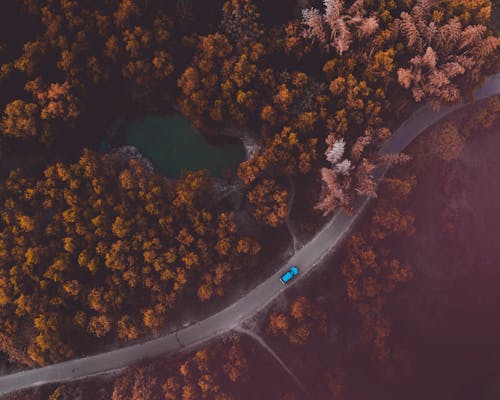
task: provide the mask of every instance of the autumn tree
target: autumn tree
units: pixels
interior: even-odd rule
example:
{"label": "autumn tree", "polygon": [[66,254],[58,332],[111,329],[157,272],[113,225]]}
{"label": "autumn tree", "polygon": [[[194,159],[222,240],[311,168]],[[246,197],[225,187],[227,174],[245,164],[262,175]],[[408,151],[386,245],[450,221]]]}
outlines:
{"label": "autumn tree", "polygon": [[276,227],[284,223],[288,214],[288,191],[280,185],[273,179],[264,179],[256,185],[253,189],[248,192],[247,196],[252,212],[256,219],[262,221],[266,224],[272,227]]}
{"label": "autumn tree", "polygon": [[169,371],[167,376],[163,380],[163,394],[165,399],[215,399],[228,400],[234,398],[230,389],[232,383],[243,383],[249,379],[249,366],[244,351],[237,340],[232,339],[227,343],[218,343],[211,347],[202,349],[181,361],[175,370]]}
{"label": "autumn tree", "polygon": [[275,135],[266,143],[265,150],[252,158],[240,164],[238,174],[245,184],[248,185],[255,181],[263,172],[272,167],[275,170],[282,171],[283,174],[290,176],[300,173],[306,173],[310,171],[316,156],[316,151],[317,139],[304,137],[303,140],[296,131],[295,133],[290,127],[285,127],[280,133]]}
{"label": "autumn tree", "polygon": [[412,278],[413,273],[409,265],[392,256],[386,244],[387,238],[399,235],[410,236],[415,233],[414,223],[415,219],[413,215],[402,209],[416,183],[414,176],[399,178],[394,177],[384,181],[380,195],[376,202],[373,213],[369,220],[367,228],[351,236],[347,244],[341,269],[346,287],[346,296],[349,303],[361,316],[363,327],[362,339],[373,347],[373,354],[379,361],[387,361],[392,355],[389,340],[392,330],[391,320],[384,314],[384,306],[389,295]]}
{"label": "autumn tree", "polygon": [[216,33],[205,37],[201,37],[192,64],[184,71],[179,80],[179,85],[182,91],[180,102],[182,112],[191,119],[197,128],[206,130],[215,124],[229,122],[239,126],[244,126],[257,111],[259,89],[263,86],[260,82],[268,73],[262,67],[262,60],[265,54],[264,46],[260,43],[253,43],[248,47],[239,48],[237,44],[231,42],[223,33]]}
{"label": "autumn tree", "polygon": [[345,369],[338,367],[330,369],[322,375],[322,379],[317,390],[320,394],[319,399],[328,399],[332,398],[342,399],[345,394],[345,388],[347,384],[349,376]]}
{"label": "autumn tree", "polygon": [[[2,58],[0,64],[0,81],[10,78],[9,91],[3,93],[8,100],[2,117],[4,134],[19,137],[32,137],[49,145],[58,135],[68,135],[69,128],[74,129],[72,122],[78,117],[89,103],[89,96],[116,96],[120,83],[131,82],[150,91],[171,86],[174,67],[173,54],[177,41],[173,34],[175,29],[171,5],[154,0],[114,0],[103,2],[90,0],[84,4],[72,1],[54,0],[35,1],[31,0],[19,0],[23,11],[22,22],[26,21],[27,26],[19,29],[30,30],[32,38],[20,46],[14,39],[9,52],[10,60]],[[31,94],[34,102],[28,102],[25,94]],[[113,81],[114,88],[108,86]]]}
{"label": "autumn tree", "polygon": [[272,74],[272,70],[266,66],[267,53],[260,21],[260,16],[253,2],[249,0],[231,0],[224,3],[222,10],[221,32],[200,37],[193,60],[179,78],[178,84],[182,91],[180,106],[183,113],[190,118],[195,126],[206,131],[222,124],[230,123],[240,127],[248,124],[257,115],[261,96],[267,91],[266,84]]}
{"label": "autumn tree", "polygon": [[398,68],[398,82],[404,87],[412,90],[413,97],[418,102],[426,98],[432,101],[433,107],[438,107],[439,103],[443,101],[449,103],[457,101],[461,96],[458,78],[463,77],[465,82],[474,83],[479,81],[482,69],[486,66],[490,58],[495,56],[500,46],[500,38],[487,34],[487,27],[483,25],[475,25],[463,26],[457,16],[448,19],[440,18],[439,21],[434,21],[436,14],[432,12],[431,2],[423,0],[418,0],[410,13],[405,11],[401,13],[400,18],[394,20],[393,29],[406,40],[406,46],[411,52],[408,68]]}
{"label": "autumn tree", "polygon": [[316,129],[321,121],[325,116],[327,112],[325,106],[327,102],[326,89],[326,85],[313,77],[301,71],[296,71],[290,72],[284,71],[280,73],[272,75],[267,83],[270,88],[271,97],[264,103],[261,109],[260,116],[264,125],[262,129],[265,136],[269,136],[274,133],[279,129],[286,127],[293,127],[294,131],[301,135],[308,136]]}
{"label": "autumn tree", "polygon": [[[122,339],[134,339],[148,332],[156,332],[165,325],[169,313],[177,304],[187,285],[204,285],[200,278],[205,273],[212,277],[216,293],[221,296],[236,270],[250,266],[261,247],[253,238],[240,236],[232,214],[213,210],[209,198],[210,183],[206,171],[187,173],[176,182],[167,182],[135,160],[124,160],[113,154],[104,156],[85,150],[78,162],[71,164],[59,163],[49,166],[37,180],[25,176],[16,170],[2,183],[1,200],[6,205],[0,232],[0,300],[3,306],[0,316],[0,346],[16,361],[40,364],[57,361],[74,355],[72,339],[85,338],[90,341]],[[21,332],[19,341],[7,338],[15,330]]]}
{"label": "autumn tree", "polygon": [[58,120],[67,122],[76,118],[79,114],[78,100],[75,94],[75,85],[72,85],[67,81],[61,84],[57,83],[53,83],[49,85],[45,85],[40,77],[35,80],[29,82],[25,85],[25,89],[32,94],[32,96],[40,108],[40,118],[43,120]]}
{"label": "autumn tree", "polygon": [[1,127],[4,134],[20,138],[33,137],[37,136],[39,133],[38,118],[39,112],[39,108],[36,104],[20,100],[14,100],[5,107],[4,113],[1,122]]}
{"label": "autumn tree", "polygon": [[[154,84],[168,78],[174,71],[173,58],[169,50],[171,46],[171,38],[172,20],[162,12],[158,12],[146,26],[136,25],[129,22],[134,20],[133,16],[124,16],[125,11],[121,7],[115,14],[115,22],[121,29],[121,36],[116,37],[111,36],[106,43],[108,54],[113,58],[118,59],[123,66],[122,73],[124,77],[133,81],[142,86],[149,88]],[[137,13],[136,20],[147,17],[135,6]],[[119,6],[122,7],[124,3],[133,3],[125,1]],[[113,46],[117,46],[119,48],[114,51]],[[135,12],[128,10],[129,14]]]}
{"label": "autumn tree", "polygon": [[303,10],[303,20],[306,27],[304,34],[307,38],[317,41],[320,46],[327,52],[334,49],[339,56],[349,49],[351,43],[355,38],[360,40],[373,34],[379,27],[378,21],[376,16],[365,16],[366,12],[363,0],[356,0],[350,7],[346,8],[344,0],[325,0],[324,5],[325,9],[323,14],[317,9],[313,8]]}
{"label": "autumn tree", "polygon": [[329,134],[326,140],[328,147],[325,153],[326,159],[331,166],[322,168],[321,172],[323,187],[320,201],[316,204],[315,208],[323,213],[323,215],[327,215],[340,207],[349,212],[352,210],[353,200],[358,196],[376,197],[376,183],[374,179],[374,174],[377,167],[397,165],[408,161],[410,157],[401,153],[380,155],[375,151],[380,144],[390,136],[389,128],[368,128],[363,135],[358,137],[347,153],[345,139],[338,139],[333,133]]}
{"label": "autumn tree", "polygon": [[456,160],[460,155],[465,145],[465,140],[459,131],[456,125],[452,122],[448,122],[441,124],[437,127],[432,129],[426,143],[427,150],[429,154],[438,158],[441,160],[450,162]]}
{"label": "autumn tree", "polygon": [[303,34],[303,30],[301,21],[293,20],[282,26],[280,26],[274,36],[276,37],[276,44],[280,46],[284,54],[294,56],[299,60],[303,59],[308,54],[312,51],[312,44],[310,40],[305,38]]}
{"label": "autumn tree", "polygon": [[234,42],[239,42],[246,45],[259,41],[264,33],[262,25],[260,21],[260,15],[253,1],[251,0],[229,0],[223,4],[222,9],[223,17],[221,23],[221,30]]}
{"label": "autumn tree", "polygon": [[327,320],[326,313],[313,302],[303,296],[296,299],[285,312],[272,312],[268,318],[268,324],[266,328],[267,333],[274,336],[283,335],[292,343],[298,345],[302,345],[310,341],[314,335],[322,335],[326,334],[327,328]]}
{"label": "autumn tree", "polygon": [[452,17],[457,16],[462,24],[467,25],[481,24],[484,25],[490,23],[493,4],[490,0],[475,0],[471,1],[463,0],[445,0],[440,9],[433,12],[433,19],[438,21],[443,18],[447,19]]}

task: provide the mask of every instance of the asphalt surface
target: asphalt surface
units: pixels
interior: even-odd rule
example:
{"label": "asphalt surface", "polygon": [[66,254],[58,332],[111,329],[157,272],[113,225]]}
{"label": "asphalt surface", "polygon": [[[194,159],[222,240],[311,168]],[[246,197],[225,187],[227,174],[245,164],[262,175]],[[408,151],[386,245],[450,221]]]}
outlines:
{"label": "asphalt surface", "polygon": [[[322,258],[337,247],[368,203],[369,199],[362,199],[355,214],[348,216],[342,212],[336,213],[325,227],[309,242],[296,252],[278,272],[268,278],[230,306],[207,318],[171,334],[149,341],[96,355],[68,361],[36,369],[23,371],[0,377],[0,396],[20,389],[39,386],[43,384],[76,380],[117,370],[143,359],[194,348],[194,347],[231,331],[263,309],[287,288],[298,283],[319,264]],[[460,103],[450,107],[443,107],[436,113],[427,105],[418,110],[396,130],[380,150],[381,154],[403,151],[412,140],[436,122],[465,105]],[[500,93],[500,73],[486,79],[482,86],[474,92],[474,98],[478,100]],[[298,265],[300,273],[284,287],[278,279],[291,265]],[[376,174],[380,177],[387,171],[383,169]]]}

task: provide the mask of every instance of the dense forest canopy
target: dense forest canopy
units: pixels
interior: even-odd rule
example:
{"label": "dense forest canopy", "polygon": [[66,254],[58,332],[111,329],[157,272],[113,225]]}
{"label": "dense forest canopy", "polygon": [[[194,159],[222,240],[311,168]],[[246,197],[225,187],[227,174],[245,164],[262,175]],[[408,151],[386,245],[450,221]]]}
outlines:
{"label": "dense forest canopy", "polygon": [[164,325],[169,313],[186,287],[198,286],[198,297],[203,301],[224,293],[224,284],[230,279],[232,270],[248,266],[261,247],[254,239],[239,236],[231,214],[210,210],[208,195],[209,180],[205,172],[189,173],[174,183],[168,183],[133,160],[127,164],[111,156],[104,157],[86,150],[77,164],[67,165],[59,163],[46,169],[39,180],[35,181],[13,172],[1,186],[0,195],[4,210],[2,214],[0,241],[2,268],[0,274],[1,334],[1,348],[19,361],[42,364],[46,361],[55,361],[73,355],[69,339],[89,335],[99,338],[109,336],[121,339],[134,339],[148,331],[156,331]]}
{"label": "dense forest canopy", "polygon": [[[379,157],[376,151],[397,123],[418,103],[429,101],[436,107],[467,97],[473,87],[498,68],[500,40],[491,25],[491,0],[348,0],[302,1],[293,6],[285,1],[236,0],[207,2],[200,0],[161,1],[157,0],[11,0],[0,18],[0,148],[3,160],[29,151],[44,154],[44,168],[13,170],[3,165],[0,192],[0,348],[12,361],[32,365],[54,362],[75,355],[78,339],[94,344],[113,339],[134,339],[167,326],[170,311],[177,307],[183,293],[192,288],[200,302],[222,295],[235,270],[251,267],[263,244],[240,233],[231,211],[210,200],[211,181],[206,172],[191,172],[172,183],[138,163],[95,151],[96,138],[102,138],[109,122],[102,114],[114,115],[134,104],[131,100],[138,91],[152,101],[168,98],[202,133],[212,134],[226,126],[255,130],[262,149],[239,166],[238,175],[243,182],[248,212],[263,225],[273,228],[283,225],[289,213],[289,180],[302,176],[322,189],[313,212],[328,215],[340,207],[351,210],[358,195],[376,196],[373,172],[378,166],[399,164],[409,160],[403,153]],[[405,266],[395,266],[393,280],[406,280]],[[351,266],[360,262],[355,254],[343,270],[346,275],[356,275]],[[360,235],[349,242],[354,254],[365,241]],[[274,323],[273,334],[289,332]],[[304,331],[291,335],[303,341]],[[350,294],[361,290],[353,285]],[[322,320],[319,313],[309,318]]]}

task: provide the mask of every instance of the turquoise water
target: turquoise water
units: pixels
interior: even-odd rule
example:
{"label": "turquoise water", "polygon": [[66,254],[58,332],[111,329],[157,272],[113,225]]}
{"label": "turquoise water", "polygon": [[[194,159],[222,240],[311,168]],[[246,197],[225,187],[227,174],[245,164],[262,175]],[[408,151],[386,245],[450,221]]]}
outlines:
{"label": "turquoise water", "polygon": [[138,147],[153,163],[161,172],[170,177],[179,177],[182,169],[195,170],[207,169],[215,176],[221,176],[225,170],[236,170],[240,162],[246,158],[244,146],[239,140],[219,136],[215,137],[218,143],[210,143],[206,137],[195,132],[188,120],[180,115],[175,114],[166,116],[148,115],[129,124],[126,128],[125,137],[127,144]]}

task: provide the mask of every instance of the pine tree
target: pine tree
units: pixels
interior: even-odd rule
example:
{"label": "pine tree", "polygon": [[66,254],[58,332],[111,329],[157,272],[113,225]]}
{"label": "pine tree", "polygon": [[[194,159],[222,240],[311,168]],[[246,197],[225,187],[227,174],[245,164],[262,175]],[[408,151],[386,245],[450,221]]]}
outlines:
{"label": "pine tree", "polygon": [[413,56],[409,61],[409,66],[399,68],[397,72],[398,80],[401,86],[412,91],[413,98],[418,102],[429,99],[434,108],[438,108],[441,102],[451,103],[460,99],[461,95],[458,78],[462,77],[468,82],[474,83],[478,81],[481,75],[481,71],[490,57],[500,48],[500,38],[492,36],[484,37],[488,29],[482,25],[471,25],[464,28],[458,17],[454,17],[439,24],[432,19],[431,11],[431,5],[429,1],[419,0],[412,9],[410,13],[402,12],[399,18],[395,19],[392,25],[393,30],[396,36],[402,36],[406,41],[407,46]]}
{"label": "pine tree", "polygon": [[377,17],[373,15],[365,17],[366,11],[364,7],[364,0],[356,0],[351,7],[346,9],[344,0],[324,0],[324,13],[322,14],[319,10],[314,8],[306,9],[302,11],[303,22],[306,27],[303,33],[306,38],[316,41],[327,52],[331,49],[333,49],[340,55],[348,51],[354,39],[361,39],[373,35],[378,28],[378,21]]}

